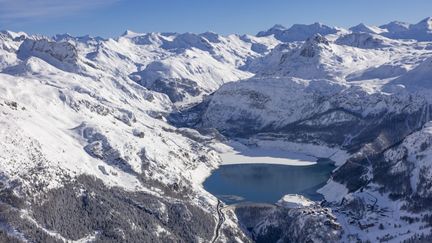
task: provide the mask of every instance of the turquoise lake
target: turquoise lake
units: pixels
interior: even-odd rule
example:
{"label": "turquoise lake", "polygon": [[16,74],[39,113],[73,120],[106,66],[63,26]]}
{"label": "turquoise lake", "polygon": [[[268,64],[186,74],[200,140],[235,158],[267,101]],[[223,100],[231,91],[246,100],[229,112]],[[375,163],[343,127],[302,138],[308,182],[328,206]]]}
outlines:
{"label": "turquoise lake", "polygon": [[243,202],[274,203],[278,201],[281,197],[287,194],[299,194],[316,201],[323,199],[322,195],[315,192],[326,183],[335,167],[331,161],[327,159],[319,159],[316,164],[305,166],[277,165],[273,164],[245,164],[223,165],[214,171],[211,176],[207,178],[203,185],[206,190],[214,195],[224,202],[228,204]]}

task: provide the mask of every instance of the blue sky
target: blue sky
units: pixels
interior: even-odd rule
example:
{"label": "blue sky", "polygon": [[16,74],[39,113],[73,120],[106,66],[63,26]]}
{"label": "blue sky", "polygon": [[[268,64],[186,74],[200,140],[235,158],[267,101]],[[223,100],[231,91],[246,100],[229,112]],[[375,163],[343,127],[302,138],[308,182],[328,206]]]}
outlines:
{"label": "blue sky", "polygon": [[295,23],[306,23],[321,22],[332,26],[348,27],[362,22],[366,24],[377,25],[383,24],[393,20],[400,20],[415,23],[426,17],[432,15],[432,0],[300,0],[296,1],[284,0],[0,0],[0,29],[5,29],[50,35],[57,33],[69,33],[73,35],[81,35],[88,34],[106,37],[118,36],[127,29],[139,32],[197,32],[212,31],[223,34],[236,33],[245,33],[254,34],[261,30],[267,29],[275,24],[281,24],[288,27]]}

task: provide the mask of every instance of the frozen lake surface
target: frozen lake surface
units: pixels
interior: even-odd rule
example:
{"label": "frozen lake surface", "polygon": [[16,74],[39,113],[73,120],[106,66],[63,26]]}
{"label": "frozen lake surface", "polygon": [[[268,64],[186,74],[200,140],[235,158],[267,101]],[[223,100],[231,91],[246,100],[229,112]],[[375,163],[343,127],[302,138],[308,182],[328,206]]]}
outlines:
{"label": "frozen lake surface", "polygon": [[307,166],[312,165],[316,163],[317,158],[305,154],[280,150],[275,149],[259,148],[244,148],[240,149],[227,152],[221,154],[222,162],[223,165],[241,164],[277,164],[282,165],[303,166]]}

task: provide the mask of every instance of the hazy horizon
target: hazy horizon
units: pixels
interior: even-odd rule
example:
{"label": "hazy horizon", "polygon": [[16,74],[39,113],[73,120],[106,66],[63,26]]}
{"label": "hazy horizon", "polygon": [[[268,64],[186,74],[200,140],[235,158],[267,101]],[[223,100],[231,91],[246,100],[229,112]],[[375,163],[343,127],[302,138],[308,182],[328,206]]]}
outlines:
{"label": "hazy horizon", "polygon": [[411,23],[416,23],[431,15],[432,2],[421,0],[405,1],[399,0],[388,3],[369,0],[358,2],[349,2],[338,0],[330,2],[324,2],[315,0],[301,1],[288,1],[274,0],[265,2],[256,0],[248,1],[227,1],[192,0],[185,2],[180,1],[154,0],[96,0],[92,1],[78,0],[63,2],[52,0],[0,0],[0,30],[22,31],[31,34],[53,35],[67,33],[77,36],[89,34],[93,36],[112,37],[120,35],[126,30],[131,30],[137,32],[187,32],[199,33],[210,31],[226,35],[231,33],[246,34],[253,34],[277,24],[289,27],[293,24],[310,24],[316,22],[320,22],[327,25],[346,28],[361,23],[369,25],[380,25],[396,20]]}

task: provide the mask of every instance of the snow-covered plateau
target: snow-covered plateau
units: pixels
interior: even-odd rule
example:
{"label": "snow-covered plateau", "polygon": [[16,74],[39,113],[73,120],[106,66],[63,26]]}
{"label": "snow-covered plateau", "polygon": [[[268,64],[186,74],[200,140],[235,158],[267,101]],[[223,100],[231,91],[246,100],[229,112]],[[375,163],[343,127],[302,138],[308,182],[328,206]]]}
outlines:
{"label": "snow-covered plateau", "polygon": [[[289,28],[277,25],[256,35],[221,35],[214,33],[137,33],[128,30],[119,38],[77,37],[66,34],[49,37],[9,31],[0,31],[0,242],[404,242],[427,242],[432,240],[432,67],[432,17],[415,24],[393,22],[378,27],[362,24],[346,29],[316,23],[310,25],[296,24]],[[282,163],[312,163],[313,158],[330,158],[337,166],[328,182],[319,190],[326,200],[314,202],[297,195],[287,195],[275,204],[225,205],[203,188],[202,183],[222,162],[221,155],[238,162],[243,157],[232,152],[240,149],[244,155],[261,156],[277,151]],[[259,148],[261,152],[247,151],[251,147]]]}

